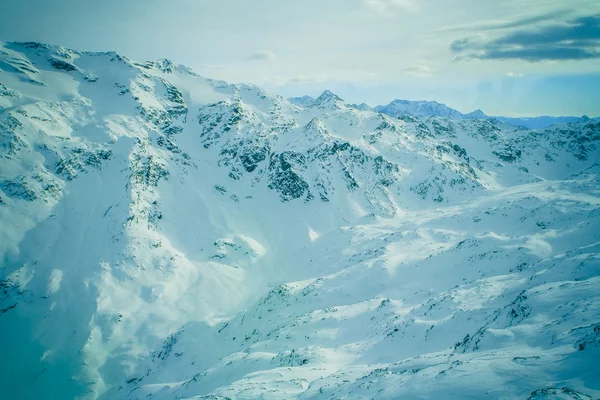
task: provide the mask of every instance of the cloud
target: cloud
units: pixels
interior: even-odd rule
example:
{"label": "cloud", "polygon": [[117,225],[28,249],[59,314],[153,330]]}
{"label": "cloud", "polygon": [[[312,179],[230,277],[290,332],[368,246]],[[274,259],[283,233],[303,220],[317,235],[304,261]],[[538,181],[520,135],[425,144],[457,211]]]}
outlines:
{"label": "cloud", "polygon": [[[540,21],[530,17],[526,23],[506,24],[504,28],[528,26],[527,29],[510,30],[499,37],[489,39],[485,33],[479,36],[462,38],[451,43],[450,49],[457,59],[505,60],[512,59],[518,59],[533,62],[548,60],[579,60],[600,58],[600,14],[591,16],[580,17],[561,23],[554,23],[542,26],[535,26]],[[491,29],[501,29],[496,27]]]}
{"label": "cloud", "polygon": [[334,82],[338,83],[357,84],[362,84],[367,82],[371,82],[377,79],[377,75],[371,72],[366,71],[342,70],[339,70],[328,73],[312,74],[304,74],[289,76],[270,75],[264,77],[264,84],[273,87],[278,87],[290,85],[314,85]]}
{"label": "cloud", "polygon": [[388,14],[401,9],[409,11],[414,11],[418,9],[417,5],[415,4],[413,0],[363,0],[363,4],[369,9],[378,13]]}
{"label": "cloud", "polygon": [[525,17],[515,20],[501,20],[480,22],[460,25],[447,27],[436,30],[438,33],[462,31],[474,31],[489,30],[489,31],[523,27],[534,24],[538,24],[546,22],[555,22],[560,17],[565,17],[573,12],[570,10],[558,10],[544,14]]}
{"label": "cloud", "polygon": [[327,77],[314,75],[313,76],[309,75],[298,75],[300,76],[293,77],[288,79],[285,83],[290,84],[297,84],[316,83],[320,83],[327,82],[328,78]]}
{"label": "cloud", "polygon": [[257,61],[270,61],[274,60],[278,57],[277,56],[273,51],[269,50],[259,50],[251,54],[248,58],[248,60]]}
{"label": "cloud", "polygon": [[423,63],[417,63],[403,70],[409,74],[422,77],[429,77],[433,75],[434,75],[434,70],[429,66]]}
{"label": "cloud", "polygon": [[289,85],[301,85],[322,83],[326,82],[331,81],[330,77],[322,75],[302,75],[290,76],[272,75],[268,75],[263,77],[262,84],[272,87],[279,87]]}

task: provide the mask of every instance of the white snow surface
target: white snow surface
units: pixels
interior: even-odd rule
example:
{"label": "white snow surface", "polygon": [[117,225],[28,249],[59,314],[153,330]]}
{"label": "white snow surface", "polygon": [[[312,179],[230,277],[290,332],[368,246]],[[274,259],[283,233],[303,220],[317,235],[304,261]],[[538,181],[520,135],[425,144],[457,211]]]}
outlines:
{"label": "white snow surface", "polygon": [[0,384],[1,398],[12,399],[587,399],[600,397],[600,159],[600,122],[588,120],[529,131],[484,119],[393,117],[348,104],[331,92],[295,104],[254,86],[209,80],[166,60],[138,63],[116,53],[88,53],[34,43],[0,43]]}

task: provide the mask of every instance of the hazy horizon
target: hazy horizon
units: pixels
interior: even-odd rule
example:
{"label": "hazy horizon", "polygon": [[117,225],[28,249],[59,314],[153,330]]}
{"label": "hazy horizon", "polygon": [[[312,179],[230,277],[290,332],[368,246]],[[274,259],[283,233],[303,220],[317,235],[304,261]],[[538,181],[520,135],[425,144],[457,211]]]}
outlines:
{"label": "hazy horizon", "polygon": [[563,0],[522,2],[507,0],[484,4],[473,0],[442,1],[438,0],[336,0],[281,3],[271,0],[250,4],[232,0],[218,2],[181,0],[166,3],[155,0],[144,2],[136,0],[125,3],[109,0],[100,7],[90,1],[60,0],[51,4],[34,0],[25,0],[18,3],[0,5],[0,41],[36,41],[65,46],[82,51],[116,51],[139,61],[166,58],[189,67],[200,75],[233,83],[252,83],[284,97],[308,95],[315,96],[328,88],[350,103],[386,104],[395,99],[439,101],[466,114],[479,108],[489,115],[515,116],[600,116],[600,3],[588,0],[567,1]]}

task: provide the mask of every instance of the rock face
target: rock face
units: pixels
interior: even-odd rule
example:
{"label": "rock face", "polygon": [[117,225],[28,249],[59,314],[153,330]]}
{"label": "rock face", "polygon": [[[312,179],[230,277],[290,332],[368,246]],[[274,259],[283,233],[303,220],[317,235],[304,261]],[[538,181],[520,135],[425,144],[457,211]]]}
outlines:
{"label": "rock face", "polygon": [[8,398],[158,399],[423,398],[598,398],[597,360],[600,355],[600,167],[600,123],[589,119],[539,130],[523,130],[492,119],[400,116],[396,118],[346,103],[332,92],[291,102],[251,85],[232,85],[203,78],[167,60],[139,63],[116,53],[88,53],[34,43],[2,43],[0,49],[0,319],[0,392]]}

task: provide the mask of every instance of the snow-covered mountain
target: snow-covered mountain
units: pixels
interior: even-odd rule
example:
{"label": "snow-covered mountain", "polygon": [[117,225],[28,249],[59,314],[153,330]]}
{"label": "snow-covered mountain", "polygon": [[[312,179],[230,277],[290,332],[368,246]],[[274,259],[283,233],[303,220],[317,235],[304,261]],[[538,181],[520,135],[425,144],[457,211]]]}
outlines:
{"label": "snow-covered mountain", "polygon": [[529,131],[490,120],[408,116],[394,117],[349,105],[330,91],[317,98],[291,102],[253,86],[209,80],[167,60],[139,63],[116,53],[88,53],[34,43],[1,43],[0,52],[0,394],[9,399],[331,399],[464,398],[583,399],[600,397],[598,362],[600,354],[600,122],[589,120]]}
{"label": "snow-covered mountain", "polygon": [[[552,125],[570,123],[586,122],[589,118],[586,116],[579,117],[571,116],[556,117],[550,116],[526,117],[517,118],[519,117],[509,117],[498,116],[494,117],[491,117],[507,124],[517,126],[522,126],[531,129],[542,129]],[[595,121],[599,121],[600,118],[594,118]]]}
{"label": "snow-covered mountain", "polygon": [[461,113],[451,108],[444,104],[439,103],[435,101],[415,101],[401,100],[397,99],[384,106],[377,106],[373,109],[396,118],[409,115],[419,118],[436,116],[437,117],[444,117],[452,119],[462,119],[466,117]]}
{"label": "snow-covered mountain", "polygon": [[[441,117],[458,120],[467,119],[491,119],[502,122],[509,125],[531,129],[543,129],[553,125],[571,123],[585,122],[590,119],[586,116],[578,117],[571,116],[561,117],[546,116],[530,117],[517,117],[489,116],[479,109],[466,114],[460,112],[444,104],[439,103],[435,101],[413,101],[397,99],[386,105],[379,105],[373,108],[364,103],[351,105],[359,110],[366,111],[370,110],[383,113],[395,118],[399,118],[410,116],[418,118]],[[309,105],[316,100],[309,96],[289,98],[289,101],[302,106]],[[598,122],[600,118],[595,118]]]}

